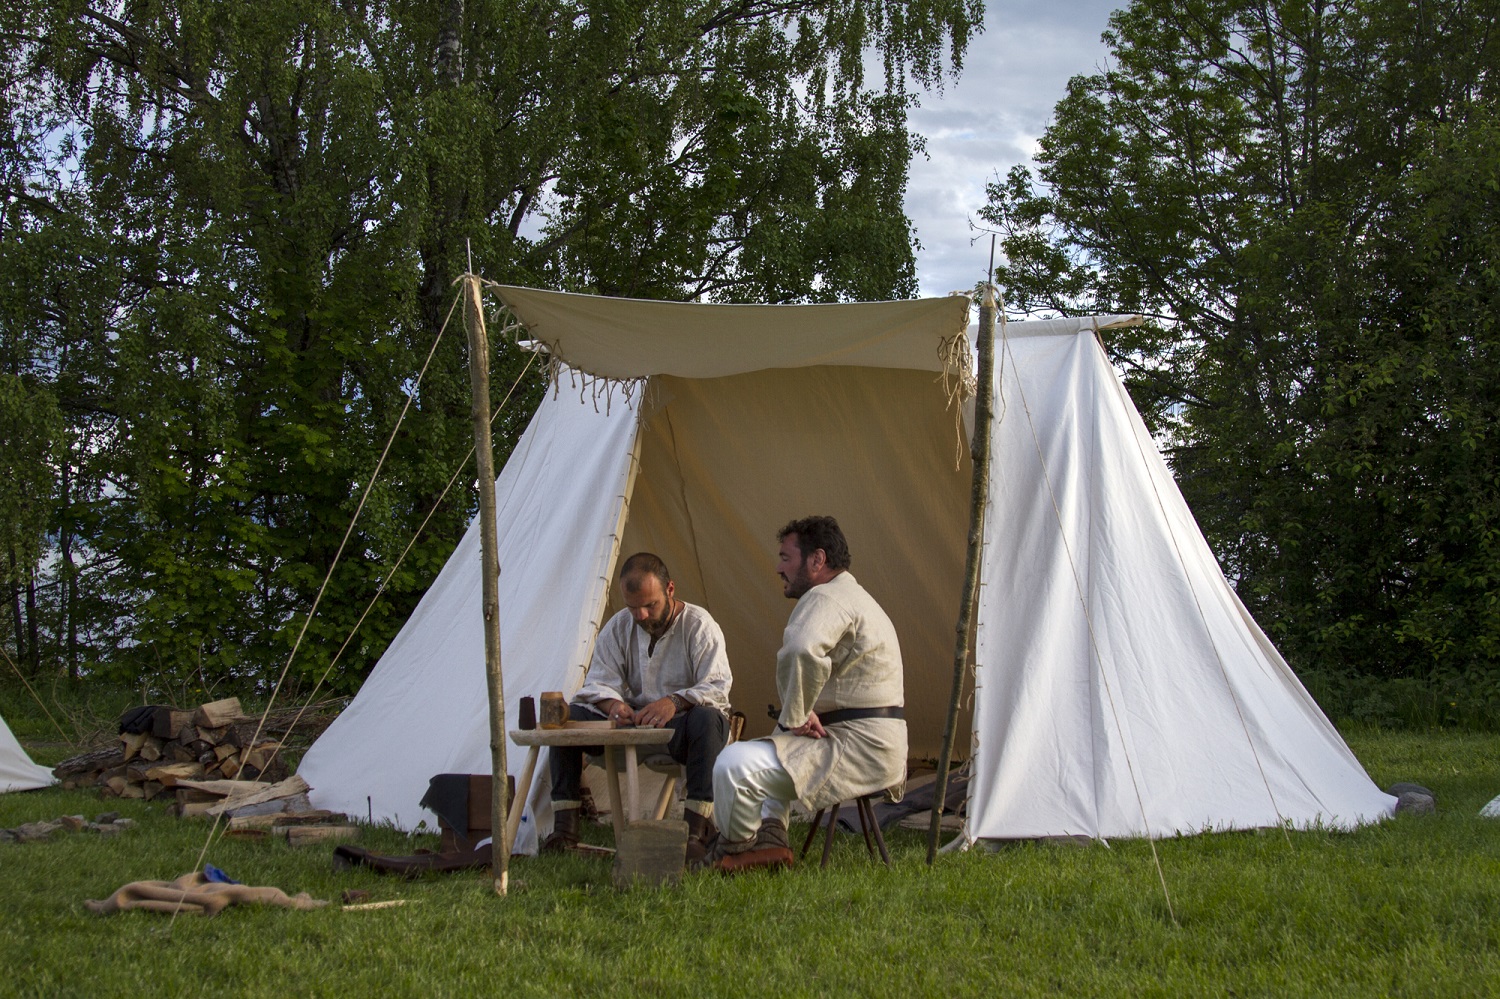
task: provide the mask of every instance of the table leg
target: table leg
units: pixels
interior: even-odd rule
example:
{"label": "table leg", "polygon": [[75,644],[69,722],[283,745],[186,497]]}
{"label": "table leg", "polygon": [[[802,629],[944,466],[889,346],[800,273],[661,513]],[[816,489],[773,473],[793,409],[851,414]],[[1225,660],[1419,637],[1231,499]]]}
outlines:
{"label": "table leg", "polygon": [[627,791],[627,822],[635,822],[639,817],[639,783],[637,749],[636,745],[630,744],[625,746]]}
{"label": "table leg", "polygon": [[626,828],[628,821],[621,806],[618,767],[613,747],[606,746],[605,759],[607,779],[610,800],[612,821],[616,837],[617,847]]}
{"label": "table leg", "polygon": [[[529,794],[529,790],[539,753],[539,747],[533,746],[528,749],[527,757],[520,780],[516,787],[516,799],[510,802],[502,846],[507,856],[512,852],[519,825]],[[504,774],[499,777],[504,780]]]}

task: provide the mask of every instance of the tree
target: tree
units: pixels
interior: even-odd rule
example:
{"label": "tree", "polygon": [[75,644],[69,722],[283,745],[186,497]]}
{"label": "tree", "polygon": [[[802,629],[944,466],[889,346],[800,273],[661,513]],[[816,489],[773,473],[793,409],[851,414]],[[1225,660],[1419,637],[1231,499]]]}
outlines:
{"label": "tree", "polygon": [[1496,146],[1496,4],[1468,2],[1139,0],[1111,18],[1109,71],[1073,80],[1041,145],[1039,179],[1020,169],[992,187],[984,216],[1002,230],[1007,261],[998,274],[1015,308],[1136,311],[1154,320],[1140,334],[1110,344],[1154,430],[1169,442],[1173,469],[1226,570],[1247,602],[1298,667],[1430,680],[1459,673],[1494,686],[1500,675],[1496,478],[1500,449],[1491,431],[1500,401],[1493,318],[1500,148]]}
{"label": "tree", "polygon": [[[27,219],[4,235],[13,254],[38,259],[43,236],[78,249],[89,279],[21,287],[5,336],[25,349],[47,343],[46,379],[75,387],[59,394],[80,471],[65,520],[92,570],[89,595],[125,612],[114,642],[125,668],[188,684],[232,675],[261,680],[279,665],[321,585],[423,358],[446,320],[454,278],[470,267],[495,280],[645,297],[807,301],[910,294],[914,289],[911,231],[900,206],[914,140],[904,125],[915,88],[934,85],[959,61],[983,14],[978,0],[569,2],[406,2],[121,3],[27,0],[0,14],[6,58],[7,189]],[[465,345],[451,330],[438,348],[311,628],[304,670],[319,673],[468,449]],[[393,600],[369,621],[341,684],[354,685],[446,557],[474,505],[472,490],[450,494],[390,588]],[[516,438],[543,385],[533,374],[502,419],[500,447]],[[528,355],[508,348],[496,352],[496,396],[508,390]],[[87,291],[87,322],[58,325],[65,295]],[[866,53],[876,51],[884,72],[879,87],[865,86]]]}

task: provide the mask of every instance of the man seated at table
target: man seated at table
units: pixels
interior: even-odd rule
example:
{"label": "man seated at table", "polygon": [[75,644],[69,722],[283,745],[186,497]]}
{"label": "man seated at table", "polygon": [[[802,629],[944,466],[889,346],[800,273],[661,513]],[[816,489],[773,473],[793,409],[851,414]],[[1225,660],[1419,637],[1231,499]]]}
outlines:
{"label": "man seated at table", "polygon": [[725,872],[790,865],[793,859],[786,826],[790,802],[799,799],[810,809],[822,809],[903,783],[907,754],[902,660],[895,628],[881,607],[848,570],[851,562],[847,541],[832,517],[810,517],[788,523],[779,533],[778,573],[786,597],[798,600],[786,625],[775,669],[782,705],[777,733],[766,738],[736,743],[721,754],[714,776],[719,839],[703,862]]}
{"label": "man seated at table", "polygon": [[[668,568],[658,556],[644,552],[632,555],[621,564],[619,578],[624,607],[601,628],[584,683],[569,705],[572,720],[612,719],[616,724],[670,728],[674,732],[664,751],[685,768],[686,786],[685,818],[689,827],[689,857],[701,856],[707,843],[717,834],[713,821],[713,768],[727,740],[729,695],[732,680],[722,630],[704,608],[678,600]],[[552,747],[549,753],[554,830],[542,845],[542,852],[560,852],[577,844],[583,755],[601,751],[595,747]]]}

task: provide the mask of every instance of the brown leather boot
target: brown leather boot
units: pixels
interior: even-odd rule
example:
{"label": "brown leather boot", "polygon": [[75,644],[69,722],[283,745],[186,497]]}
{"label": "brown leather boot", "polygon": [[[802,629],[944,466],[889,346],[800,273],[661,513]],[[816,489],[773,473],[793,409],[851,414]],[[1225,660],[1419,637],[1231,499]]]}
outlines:
{"label": "brown leather boot", "polygon": [[755,849],[768,849],[775,848],[790,851],[791,847],[786,826],[779,818],[764,818],[761,823],[755,841]]}
{"label": "brown leather boot", "polygon": [[578,832],[579,808],[575,807],[554,809],[553,814],[553,830],[540,847],[540,853],[563,853],[577,846],[579,839]]}
{"label": "brown leather boot", "polygon": [[706,856],[711,845],[718,837],[718,831],[712,817],[699,814],[689,809],[683,813],[688,826],[688,837],[686,849],[686,862],[690,865],[696,864]]}

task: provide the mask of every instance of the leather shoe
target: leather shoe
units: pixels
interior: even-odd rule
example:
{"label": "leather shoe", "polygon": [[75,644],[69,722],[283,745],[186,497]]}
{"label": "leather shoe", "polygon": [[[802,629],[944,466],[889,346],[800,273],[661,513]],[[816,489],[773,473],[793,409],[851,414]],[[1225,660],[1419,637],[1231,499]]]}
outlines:
{"label": "leather shoe", "polygon": [[578,831],[579,807],[553,809],[553,830],[540,847],[540,853],[563,853],[577,846],[579,839]]}

